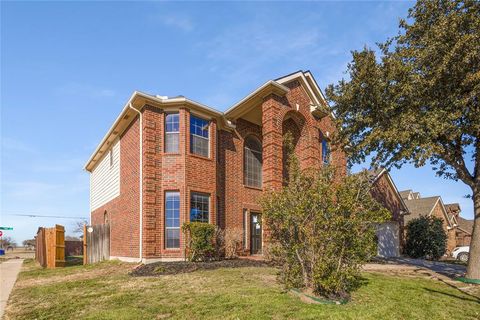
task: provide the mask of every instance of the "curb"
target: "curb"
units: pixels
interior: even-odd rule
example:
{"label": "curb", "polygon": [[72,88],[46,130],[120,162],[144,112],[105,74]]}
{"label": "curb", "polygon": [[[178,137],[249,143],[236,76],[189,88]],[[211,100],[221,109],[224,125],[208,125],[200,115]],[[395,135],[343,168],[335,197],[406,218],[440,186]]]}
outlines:
{"label": "curb", "polygon": [[459,277],[454,280],[456,280],[464,283],[473,284],[480,284],[480,279],[472,279],[461,277]]}

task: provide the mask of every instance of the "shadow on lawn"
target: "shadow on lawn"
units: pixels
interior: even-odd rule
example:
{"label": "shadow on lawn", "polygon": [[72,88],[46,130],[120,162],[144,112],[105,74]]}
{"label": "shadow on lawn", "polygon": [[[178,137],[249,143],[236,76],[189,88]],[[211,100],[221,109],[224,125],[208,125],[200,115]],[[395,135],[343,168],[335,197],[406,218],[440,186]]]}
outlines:
{"label": "shadow on lawn", "polygon": [[458,295],[444,292],[424,287],[423,289],[431,293],[435,293],[444,295],[455,298],[465,301],[476,302],[474,303],[480,304],[480,299],[477,297],[466,292],[462,291],[461,292],[466,295],[472,298],[467,298],[463,296]]}
{"label": "shadow on lawn", "polygon": [[67,256],[65,260],[65,267],[74,266],[83,265],[83,256]]}

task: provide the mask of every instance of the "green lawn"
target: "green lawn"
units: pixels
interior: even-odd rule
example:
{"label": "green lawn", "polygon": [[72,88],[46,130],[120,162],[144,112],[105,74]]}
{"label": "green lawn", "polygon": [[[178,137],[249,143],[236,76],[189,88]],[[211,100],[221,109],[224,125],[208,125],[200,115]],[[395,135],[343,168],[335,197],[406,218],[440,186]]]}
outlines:
{"label": "green lawn", "polygon": [[163,319],[167,318],[182,319],[212,318],[217,319],[425,319],[480,319],[480,303],[478,298],[467,295],[438,281],[412,276],[396,276],[374,273],[365,273],[364,285],[353,294],[352,301],[345,305],[315,305],[302,303],[298,298],[283,291],[276,281],[276,270],[272,268],[244,268],[201,271],[185,274],[154,277],[132,277],[127,274],[134,266],[118,262],[106,262],[91,266],[73,266],[62,269],[44,270],[36,266],[32,261],[28,261],[20,275],[9,301],[5,319]]}

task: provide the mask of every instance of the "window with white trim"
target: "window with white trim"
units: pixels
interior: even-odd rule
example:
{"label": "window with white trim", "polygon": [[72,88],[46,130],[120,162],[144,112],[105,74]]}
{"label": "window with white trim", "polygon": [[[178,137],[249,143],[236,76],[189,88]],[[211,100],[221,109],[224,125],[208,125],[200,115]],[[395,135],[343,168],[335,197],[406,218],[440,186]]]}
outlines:
{"label": "window with white trim", "polygon": [[170,153],[178,153],[179,149],[179,113],[170,113],[165,115],[165,152]]}
{"label": "window with white trim", "polygon": [[195,116],[191,115],[190,118],[190,149],[191,153],[199,155],[206,157],[209,157],[209,121],[204,119],[199,118]]}
{"label": "window with white trim", "polygon": [[193,192],[191,193],[190,216],[190,222],[200,222],[209,223],[209,213],[210,195],[201,193]]}
{"label": "window with white trim", "polygon": [[171,191],[165,193],[165,246],[167,249],[180,248],[180,196],[179,192],[169,192]]}

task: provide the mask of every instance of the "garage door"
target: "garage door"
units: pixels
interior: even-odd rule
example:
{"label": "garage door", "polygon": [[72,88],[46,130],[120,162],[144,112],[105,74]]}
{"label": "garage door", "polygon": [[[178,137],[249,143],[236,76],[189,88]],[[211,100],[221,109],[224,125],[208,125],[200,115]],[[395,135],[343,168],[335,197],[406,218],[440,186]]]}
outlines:
{"label": "garage door", "polygon": [[378,240],[378,249],[377,254],[381,257],[399,257],[399,227],[398,223],[394,222],[388,222],[377,225],[376,233]]}

